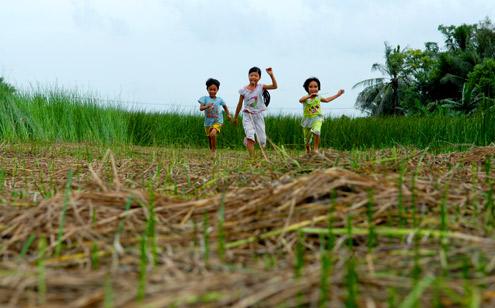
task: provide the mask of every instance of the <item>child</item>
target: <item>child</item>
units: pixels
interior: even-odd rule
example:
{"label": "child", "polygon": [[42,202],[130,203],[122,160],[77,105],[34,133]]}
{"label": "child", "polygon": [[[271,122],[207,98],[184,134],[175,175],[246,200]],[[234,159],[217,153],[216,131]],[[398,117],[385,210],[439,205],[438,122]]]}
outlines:
{"label": "child", "polygon": [[225,103],[222,98],[216,96],[219,89],[220,83],[218,80],[211,78],[206,81],[206,88],[208,92],[209,96],[205,96],[201,97],[198,101],[200,104],[200,111],[204,111],[205,115],[204,126],[205,132],[208,138],[209,144],[209,148],[214,155],[216,151],[216,136],[220,131],[223,124],[223,115],[220,106],[222,106],[227,116],[227,118],[230,122],[231,117],[228,109]]}
{"label": "child", "polygon": [[263,114],[269,102],[269,94],[266,90],[277,89],[278,85],[273,73],[272,68],[267,68],[266,71],[270,77],[272,82],[271,84],[267,85],[258,84],[261,77],[261,70],[257,67],[252,67],[249,71],[248,75],[249,79],[249,84],[238,91],[240,95],[234,118],[234,123],[237,124],[238,116],[241,110],[242,105],[244,104],[242,122],[246,137],[244,138],[244,142],[251,157],[254,157],[254,146],[256,142],[255,135],[261,147],[264,147],[266,143],[266,138],[264,118]]}
{"label": "child", "polygon": [[344,92],[343,88],[339,90],[336,95],[325,98],[318,95],[321,85],[319,80],[315,77],[311,77],[306,80],[303,85],[304,88],[308,94],[300,98],[299,102],[303,104],[303,109],[304,115],[302,123],[306,152],[310,154],[310,147],[311,139],[313,139],[313,151],[318,154],[320,139],[320,133],[323,120],[323,115],[320,106],[320,102],[328,103],[341,96]]}

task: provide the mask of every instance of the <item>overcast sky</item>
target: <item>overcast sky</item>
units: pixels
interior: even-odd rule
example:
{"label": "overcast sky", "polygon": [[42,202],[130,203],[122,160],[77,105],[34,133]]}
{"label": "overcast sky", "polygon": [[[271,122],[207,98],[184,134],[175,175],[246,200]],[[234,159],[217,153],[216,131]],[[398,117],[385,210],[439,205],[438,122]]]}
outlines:
{"label": "overcast sky", "polygon": [[[379,76],[370,72],[371,65],[376,62],[383,62],[384,42],[403,47],[423,48],[424,42],[433,41],[443,46],[443,38],[436,28],[441,24],[447,25],[478,22],[488,16],[494,21],[495,7],[492,0],[376,0],[370,1],[302,0],[73,0],[2,0],[0,7],[0,75],[19,88],[37,87],[74,89],[100,97],[130,103],[141,109],[162,110],[183,106],[184,110],[197,110],[197,98],[207,94],[204,83],[209,76],[219,79],[221,83],[219,94],[233,111],[238,101],[238,89],[248,83],[247,74],[251,66],[272,67],[280,87],[272,92],[271,112],[302,113],[298,100],[305,93],[302,84],[307,77],[316,76],[322,81],[322,94],[332,95],[340,88],[346,89],[346,95],[323,107],[325,112],[332,115],[358,115],[353,108],[358,89],[352,91],[352,86],[360,80]],[[262,77],[261,83],[270,83],[266,72]]]}

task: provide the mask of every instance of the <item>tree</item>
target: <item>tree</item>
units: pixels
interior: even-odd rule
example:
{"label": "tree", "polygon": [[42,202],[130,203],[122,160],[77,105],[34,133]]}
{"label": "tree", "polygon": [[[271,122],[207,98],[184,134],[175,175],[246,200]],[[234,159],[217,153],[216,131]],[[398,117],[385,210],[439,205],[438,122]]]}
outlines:
{"label": "tree", "polygon": [[475,95],[483,96],[489,98],[495,98],[495,59],[491,59],[487,58],[480,64],[476,65],[471,73],[469,73],[468,78],[466,85],[468,90],[474,92]]}
{"label": "tree", "polygon": [[450,25],[450,26],[439,25],[438,30],[444,34],[446,38],[445,43],[449,51],[465,51],[474,46],[475,34],[477,27],[476,25],[471,25],[463,24],[459,26]]}
{"label": "tree", "polygon": [[401,107],[407,109],[412,104],[416,106],[417,104],[426,105],[428,100],[429,91],[428,86],[430,74],[435,64],[438,60],[439,52],[439,48],[436,43],[428,42],[425,45],[425,50],[415,49],[408,49],[404,52],[406,56],[404,67],[405,73],[411,81],[405,92],[406,95],[401,95]]}
{"label": "tree", "polygon": [[450,114],[471,113],[479,109],[495,105],[495,25],[487,18],[477,24],[450,25],[450,26],[441,25],[437,28],[444,36],[445,45],[440,48],[438,44],[433,42],[426,42],[424,50],[392,48],[385,43],[385,64],[373,64],[372,70],[381,72],[384,77],[363,80],[352,87],[365,87],[359,94],[354,106],[371,115],[409,114],[435,112],[446,112]]}
{"label": "tree", "polygon": [[483,58],[495,58],[495,25],[492,24],[491,20],[487,17],[486,19],[478,24],[477,30],[475,34],[475,47],[478,54]]}
{"label": "tree", "polygon": [[437,28],[445,35],[445,44],[446,50],[440,53],[434,68],[431,72],[427,86],[428,98],[431,101],[441,101],[446,99],[456,101],[462,105],[462,101],[466,101],[466,98],[471,97],[471,92],[473,88],[465,87],[465,84],[468,80],[468,76],[478,64],[482,63],[484,59],[495,57],[495,28],[490,19],[486,18],[485,20],[476,25],[472,25],[448,26],[441,25]]}
{"label": "tree", "polygon": [[356,100],[355,106],[362,111],[372,115],[395,115],[400,113],[399,104],[399,91],[401,84],[409,82],[408,72],[405,69],[405,64],[406,54],[398,46],[394,49],[385,42],[385,64],[376,63],[372,65],[371,70],[380,72],[387,77],[375,78],[364,80],[354,85],[353,89],[359,87],[364,87],[363,91],[360,92]]}

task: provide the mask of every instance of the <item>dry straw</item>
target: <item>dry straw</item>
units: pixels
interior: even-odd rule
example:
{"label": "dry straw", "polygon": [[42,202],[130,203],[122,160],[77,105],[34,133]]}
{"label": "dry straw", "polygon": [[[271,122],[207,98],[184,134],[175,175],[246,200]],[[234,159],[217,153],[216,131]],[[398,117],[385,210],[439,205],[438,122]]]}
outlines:
{"label": "dry straw", "polygon": [[[341,303],[345,295],[346,260],[352,255],[356,258],[358,302],[378,303],[386,301],[390,290],[395,290],[403,301],[430,300],[436,295],[428,288],[442,272],[436,253],[440,246],[440,239],[448,241],[447,260],[461,260],[476,253],[478,259],[471,258],[466,266],[474,272],[467,277],[471,284],[481,287],[493,281],[494,261],[487,258],[495,253],[495,243],[489,229],[481,227],[474,214],[473,199],[483,203],[485,187],[469,181],[474,178],[485,186],[492,173],[473,173],[472,163],[482,166],[495,152],[494,148],[473,148],[470,152],[437,155],[413,150],[399,149],[396,158],[388,151],[378,151],[356,164],[351,162],[358,154],[328,151],[319,157],[297,159],[298,164],[287,164],[286,158],[272,159],[266,170],[272,181],[248,170],[243,175],[251,177],[245,184],[231,183],[232,190],[216,193],[214,188],[223,189],[225,182],[210,179],[205,197],[184,198],[157,190],[153,192],[153,212],[149,212],[150,190],[145,184],[140,186],[129,174],[149,174],[153,168],[142,162],[117,159],[108,151],[100,161],[89,162],[76,169],[71,189],[61,189],[51,197],[22,207],[7,204],[0,207],[1,262],[0,267],[0,305],[29,306],[37,297],[38,281],[36,263],[42,258],[45,287],[43,298],[47,305],[79,307],[101,305],[110,298],[115,306],[149,306],[188,305],[249,307],[255,305],[270,306],[293,302],[296,298],[303,305],[319,303],[321,236],[336,235],[336,243],[330,252],[332,261],[327,300],[332,304]],[[150,218],[155,219],[156,265],[145,267],[146,287],[141,303],[135,300],[142,271],[140,257],[140,242]],[[444,277],[445,287],[462,296],[467,294],[464,282],[458,274],[460,267],[448,269],[451,276]],[[293,267],[298,232],[303,235],[304,266],[300,279],[294,279]],[[408,274],[414,266],[414,243],[419,243],[417,264],[424,272],[424,280],[416,281]],[[440,202],[446,201],[447,230],[440,230]],[[32,244],[34,234],[38,243],[41,235],[46,235],[47,246],[41,255]],[[203,236],[208,236],[211,246],[208,261],[204,261],[201,245]],[[377,245],[370,251],[365,243],[370,229],[377,234]],[[196,183],[201,174],[191,162],[190,183]],[[413,215],[417,215],[418,226],[399,227],[401,219],[411,223]],[[327,226],[330,204],[334,205],[331,229]],[[405,165],[406,171],[399,187],[399,165]],[[373,213],[370,219],[367,209],[373,191]],[[91,257],[99,259],[99,269],[91,269]],[[274,262],[268,269],[263,260],[272,255]],[[60,165],[59,175],[67,175],[68,165]],[[232,171],[225,178],[238,180],[240,175]],[[65,219],[59,239],[60,217],[63,212]],[[352,217],[352,230],[345,225],[348,217]],[[481,293],[483,300],[490,300],[489,293]],[[439,299],[447,301],[448,295],[441,294]],[[449,190],[444,193],[444,183],[449,183]],[[483,265],[483,274],[474,268]],[[186,185],[186,177],[176,185]],[[399,195],[404,212],[399,211]],[[200,190],[201,184],[194,184],[193,189]],[[411,182],[410,177],[415,171],[416,179]],[[67,183],[61,178],[59,188]],[[95,257],[93,246],[99,247]],[[16,258],[22,250],[23,259]],[[280,170],[272,168],[278,162]],[[56,250],[61,243],[60,254]]]}

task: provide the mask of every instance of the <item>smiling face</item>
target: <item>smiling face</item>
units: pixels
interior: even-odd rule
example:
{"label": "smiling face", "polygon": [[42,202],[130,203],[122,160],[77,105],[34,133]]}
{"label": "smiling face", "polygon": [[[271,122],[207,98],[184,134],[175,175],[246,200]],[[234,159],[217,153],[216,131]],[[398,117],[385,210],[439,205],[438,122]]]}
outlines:
{"label": "smiling face", "polygon": [[214,84],[210,85],[207,89],[208,92],[210,97],[213,98],[215,98],[218,91],[218,87]]}
{"label": "smiling face", "polygon": [[256,72],[250,72],[248,78],[249,76],[249,81],[251,86],[256,86],[258,82],[260,79],[260,75]]}
{"label": "smiling face", "polygon": [[319,87],[317,82],[315,81],[311,81],[308,86],[308,92],[310,95],[313,94],[317,94],[319,90]]}

